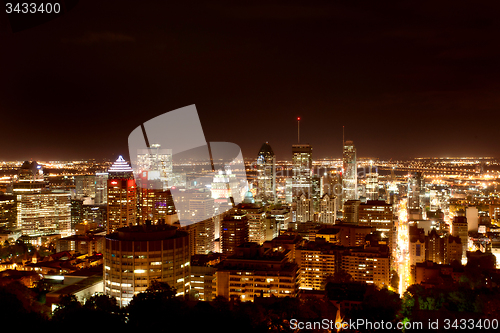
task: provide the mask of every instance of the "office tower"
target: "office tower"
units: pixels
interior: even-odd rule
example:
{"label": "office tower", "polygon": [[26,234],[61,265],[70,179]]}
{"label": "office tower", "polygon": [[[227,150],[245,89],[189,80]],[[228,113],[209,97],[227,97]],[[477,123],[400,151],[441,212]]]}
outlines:
{"label": "office tower", "polygon": [[188,236],[186,232],[179,230],[175,227],[163,224],[157,225],[146,224],[120,228],[115,232],[106,236],[104,254],[104,294],[115,297],[121,307],[127,306],[136,293],[143,292],[148,288],[153,280],[164,282],[177,290],[176,296],[188,295],[190,287],[190,261]]}
{"label": "office tower", "polygon": [[249,242],[254,242],[260,245],[266,240],[266,224],[265,226],[266,213],[264,209],[261,204],[256,204],[251,196],[251,192],[248,192],[246,196],[244,201],[237,206],[234,211],[245,215],[248,220],[248,231],[249,233],[248,238]]}
{"label": "office tower", "polygon": [[119,228],[136,224],[136,184],[134,178],[132,169],[121,155],[108,171],[107,192],[107,233],[113,233]]}
{"label": "office tower", "polygon": [[420,202],[421,190],[423,190],[423,181],[421,172],[414,172],[409,175],[408,181],[408,209],[420,209]]}
{"label": "office tower", "polygon": [[358,225],[359,221],[359,207],[361,203],[359,200],[347,200],[344,204],[343,217],[344,223]]}
{"label": "office tower", "polygon": [[61,234],[61,238],[72,235],[71,224],[71,195],[68,193],[54,193],[46,191],[39,193],[17,194],[17,227],[23,235],[34,236],[40,236],[54,234]]}
{"label": "office tower", "polygon": [[97,205],[106,205],[107,203],[107,189],[108,173],[106,172],[100,172],[95,174],[95,197],[94,204]]}
{"label": "office tower", "polygon": [[175,213],[175,208],[172,196],[169,190],[156,189],[140,188],[138,186],[137,191],[138,215],[138,220],[142,224],[149,220],[155,223],[161,220],[166,220],[167,216]]}
{"label": "office tower", "polygon": [[303,192],[296,200],[296,222],[305,222],[312,221],[314,216],[313,203],[311,199],[304,193]]}
{"label": "office tower", "polygon": [[81,199],[87,197],[94,199],[96,195],[96,175],[78,175],[74,177],[75,187],[75,193],[76,199]]}
{"label": "office tower", "polygon": [[42,166],[35,162],[25,161],[19,170],[17,177],[13,184],[13,192],[16,197],[17,227],[23,235],[32,236],[40,236],[54,234],[59,234],[63,237],[71,235],[71,206],[69,193],[54,193],[45,189],[44,175]]}
{"label": "office tower", "polygon": [[292,221],[292,212],[287,208],[279,208],[275,209],[272,209],[268,214],[276,219],[276,221],[280,230],[287,230],[289,229],[289,225]]}
{"label": "office tower", "polygon": [[274,153],[271,147],[268,142],[267,142],[262,145],[257,158],[257,200],[266,203],[274,203],[276,198],[276,162]]}
{"label": "office tower", "polygon": [[105,227],[106,225],[107,213],[107,206],[103,205],[83,205],[83,221],[87,222],[88,223],[93,223],[97,224],[98,227]]}
{"label": "office tower", "polygon": [[74,230],[76,225],[83,222],[83,200],[79,199],[71,199],[70,204],[71,204],[70,208],[71,212],[71,229],[73,229]]}
{"label": "office tower", "polygon": [[319,214],[318,219],[319,223],[334,224],[336,220],[336,197],[332,195],[326,194],[324,194],[319,204]]}
{"label": "office tower", "polygon": [[195,248],[195,254],[208,254],[214,251],[215,219],[216,218],[212,217],[196,223],[195,222],[196,227]]}
{"label": "office tower", "polygon": [[446,264],[450,264],[454,262],[455,261],[461,262],[462,258],[462,243],[460,237],[455,237],[448,234],[448,235],[443,238],[444,242],[444,263]]}
{"label": "office tower", "polygon": [[377,172],[373,170],[372,165],[370,165],[370,172],[367,174],[366,179],[366,194],[367,200],[378,200],[379,198],[378,176],[379,176]]}
{"label": "office tower", "polygon": [[291,204],[293,201],[293,179],[291,178],[287,178],[285,181],[285,201],[287,204]]}
{"label": "office tower", "polygon": [[221,222],[221,229],[220,233],[221,245],[222,253],[228,255],[233,254],[237,246],[242,244],[248,242],[248,234],[249,232],[248,219],[244,213],[233,213],[223,218]]}
{"label": "office tower", "polygon": [[425,238],[425,251],[426,249],[425,258],[426,261],[431,261],[438,264],[442,264],[445,263],[445,246],[444,239],[437,233],[436,229],[432,229]]}
{"label": "office tower", "polygon": [[378,200],[368,201],[365,203],[360,203],[358,207],[358,220],[360,226],[370,226],[375,227],[377,231],[386,232],[387,236],[392,229],[393,217],[393,209],[392,205],[388,204],[384,201]]}
{"label": "office tower", "polygon": [[0,228],[6,228],[10,229],[15,227],[17,217],[15,197],[14,195],[6,195],[2,192],[0,192]]}
{"label": "office tower", "polygon": [[245,243],[236,248],[234,255],[224,260],[217,266],[216,279],[216,290],[217,296],[221,296],[227,299],[237,299],[243,301],[254,301],[256,297],[296,297],[298,290],[298,276],[299,274],[297,264],[289,260],[289,250],[281,251],[274,251],[271,249],[265,249],[257,244],[253,243]]}
{"label": "office tower", "polygon": [[308,144],[293,144],[292,147],[292,166],[293,170],[292,185],[292,194],[293,198],[298,198],[302,194],[311,195],[312,189],[311,179],[312,175],[312,146]]}
{"label": "office tower", "polygon": [[137,154],[137,165],[138,173],[146,172],[148,180],[159,180],[163,191],[168,189],[173,185],[169,184],[173,174],[172,149],[161,149],[159,144],[152,144],[150,148],[142,149],[138,149]]}
{"label": "office tower", "polygon": [[199,255],[204,255],[214,251],[215,229],[215,217],[194,223],[188,224],[184,226],[180,227],[180,229],[188,233],[189,237],[189,248],[190,256]]}
{"label": "office tower", "polygon": [[409,239],[409,254],[410,266],[415,265],[418,263],[424,262],[426,259],[426,250],[425,246],[426,242],[425,235],[424,233],[419,233],[415,234],[410,234]]}
{"label": "office tower", "polygon": [[462,248],[462,259],[463,261],[466,257],[467,250],[468,246],[468,227],[467,218],[463,216],[455,216],[453,219],[451,227],[451,232],[452,236],[457,237],[459,237],[461,242]]}
{"label": "office tower", "polygon": [[356,149],[352,141],[345,141],[343,148],[343,171],[342,175],[343,197],[343,204],[348,200],[358,200],[357,181],[357,170],[356,153]]}
{"label": "office tower", "polygon": [[311,197],[313,204],[313,212],[317,212],[319,209],[319,205],[322,195],[322,179],[323,178],[318,175],[313,175],[311,179]]}
{"label": "office tower", "polygon": [[241,197],[246,193],[233,193],[233,190],[237,190],[240,188],[238,179],[236,174],[233,174],[230,168],[226,167],[224,171],[220,170],[214,175],[211,187],[212,199],[229,199],[233,197]]}

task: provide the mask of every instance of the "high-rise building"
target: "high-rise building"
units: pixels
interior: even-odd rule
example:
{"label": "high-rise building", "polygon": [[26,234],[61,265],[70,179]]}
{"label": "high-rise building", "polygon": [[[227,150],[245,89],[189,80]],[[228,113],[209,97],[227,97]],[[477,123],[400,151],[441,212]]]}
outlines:
{"label": "high-rise building", "polygon": [[333,276],[339,269],[340,260],[338,259],[341,257],[340,253],[343,249],[333,244],[326,242],[309,242],[302,246],[299,246],[296,251],[296,259],[300,272],[299,285],[300,289],[317,290],[323,289],[325,284],[325,279],[329,276]]}
{"label": "high-rise building", "polygon": [[113,233],[119,228],[136,224],[136,202],[137,190],[132,168],[128,164],[121,155],[108,171],[107,194],[107,203],[108,207],[107,214],[107,233]]}
{"label": "high-rise building", "polygon": [[95,199],[94,201],[95,205],[106,205],[107,203],[107,187],[108,173],[106,172],[99,172],[95,174]]}
{"label": "high-rise building", "polygon": [[221,222],[221,229],[220,233],[221,245],[222,253],[228,255],[233,254],[237,246],[242,244],[248,242],[248,236],[249,232],[248,219],[245,213],[233,213],[223,218]]}
{"label": "high-rise building", "polygon": [[87,197],[94,199],[96,194],[96,175],[78,175],[74,177],[75,185],[75,195],[77,199],[81,199]]}
{"label": "high-rise building", "polygon": [[262,145],[257,158],[257,200],[265,202],[275,202],[276,196],[276,162],[275,155],[271,147],[268,142],[267,142]]}
{"label": "high-rise building", "polygon": [[330,224],[334,224],[336,220],[336,197],[332,195],[326,194],[324,194],[319,204],[319,212],[318,221],[321,223]]}
{"label": "high-rise building", "polygon": [[293,144],[292,147],[293,180],[292,185],[292,194],[293,198],[296,198],[303,194],[310,196],[312,191],[312,185],[311,181],[312,177],[312,146],[308,144]]}
{"label": "high-rise building", "polygon": [[71,226],[71,197],[69,193],[63,193],[41,192],[43,193],[17,194],[17,226],[23,235],[34,236],[57,234],[61,234],[61,238],[72,235]]}
{"label": "high-rise building", "polygon": [[350,224],[358,225],[359,221],[359,205],[362,203],[358,200],[347,200],[344,204],[343,214],[343,218],[345,223]]}
{"label": "high-rise building", "polygon": [[421,191],[423,188],[423,180],[421,172],[415,172],[411,173],[408,179],[408,209],[420,209],[420,203]]}
{"label": "high-rise building", "polygon": [[366,194],[367,200],[378,200],[379,198],[378,175],[379,177],[378,173],[373,171],[372,165],[370,165],[370,172],[367,174],[366,179]]}
{"label": "high-rise building", "polygon": [[464,216],[455,216],[453,219],[451,227],[451,234],[455,237],[459,237],[461,241],[462,249],[462,259],[463,261],[466,257],[467,253],[468,241],[468,227],[467,218]]}
{"label": "high-rise building", "polygon": [[257,244],[253,243],[244,243],[235,249],[235,253],[223,261],[217,266],[216,277],[216,286],[217,296],[222,296],[228,299],[237,299],[243,301],[254,301],[256,297],[296,297],[298,290],[298,278],[299,274],[297,264],[290,261],[290,250],[278,251],[273,251],[273,249],[265,249]]}
{"label": "high-rise building", "polygon": [[358,200],[357,181],[357,168],[356,153],[356,149],[352,141],[345,141],[343,148],[343,171],[342,175],[343,197],[343,202],[350,200]]}
{"label": "high-rise building", "polygon": [[390,255],[388,249],[383,247],[367,247],[364,249],[351,249],[348,253],[344,253],[342,257],[342,269],[351,275],[354,281],[369,283],[372,283],[378,287],[381,288],[389,286],[390,280]]}
{"label": "high-rise building", "polygon": [[359,225],[364,226],[370,226],[375,227],[377,231],[381,231],[387,234],[392,230],[393,214],[393,209],[392,205],[388,204],[384,201],[380,200],[376,200],[372,201],[368,201],[365,203],[360,203],[358,207],[358,217]]}
{"label": "high-rise building", "polygon": [[15,227],[17,215],[16,210],[15,195],[4,195],[3,192],[0,192],[0,228],[6,227],[6,228],[10,229]]}
{"label": "high-rise building", "polygon": [[304,193],[303,192],[296,200],[296,222],[303,222],[313,221],[314,217],[314,213],[313,204],[312,200]]}
{"label": "high-rise building", "polygon": [[104,254],[104,295],[115,296],[120,306],[127,306],[136,293],[143,292],[148,288],[153,280],[167,283],[177,291],[177,296],[183,296],[189,294],[190,284],[190,257],[188,236],[186,232],[179,230],[175,227],[164,224],[155,225],[146,224],[120,228],[115,232],[106,236]]}
{"label": "high-rise building", "polygon": [[46,189],[44,180],[43,167],[36,162],[25,161],[19,171],[17,178],[13,184],[13,192],[16,197],[17,227],[23,235],[34,236],[40,236],[54,234],[60,234],[63,238],[72,234],[71,225],[71,201],[70,193],[53,192]]}
{"label": "high-rise building", "polygon": [[169,189],[173,184],[170,184],[173,174],[172,149],[161,149],[159,144],[152,144],[150,148],[142,149],[138,149],[137,156],[137,167],[138,173],[146,172],[148,180],[158,180],[160,183],[163,190]]}

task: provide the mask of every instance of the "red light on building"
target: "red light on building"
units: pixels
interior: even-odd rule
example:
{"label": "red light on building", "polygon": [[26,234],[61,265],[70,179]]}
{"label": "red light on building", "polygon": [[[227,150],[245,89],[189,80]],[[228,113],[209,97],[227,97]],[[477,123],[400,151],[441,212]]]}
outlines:
{"label": "red light on building", "polygon": [[119,183],[116,181],[111,181],[110,183],[113,185],[117,185]]}

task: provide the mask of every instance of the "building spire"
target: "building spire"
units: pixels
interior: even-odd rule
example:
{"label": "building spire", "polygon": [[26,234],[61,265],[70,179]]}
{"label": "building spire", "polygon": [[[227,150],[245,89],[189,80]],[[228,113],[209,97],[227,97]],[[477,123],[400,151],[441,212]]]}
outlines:
{"label": "building spire", "polygon": [[300,117],[297,118],[298,124],[298,143],[300,143]]}

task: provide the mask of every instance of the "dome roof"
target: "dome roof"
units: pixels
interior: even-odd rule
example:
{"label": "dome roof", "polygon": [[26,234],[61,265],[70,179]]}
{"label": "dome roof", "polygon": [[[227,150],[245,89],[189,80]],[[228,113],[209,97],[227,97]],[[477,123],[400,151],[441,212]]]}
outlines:
{"label": "dome roof", "polygon": [[251,191],[247,191],[244,198],[243,203],[255,203],[255,201],[253,197],[253,193],[252,195]]}

